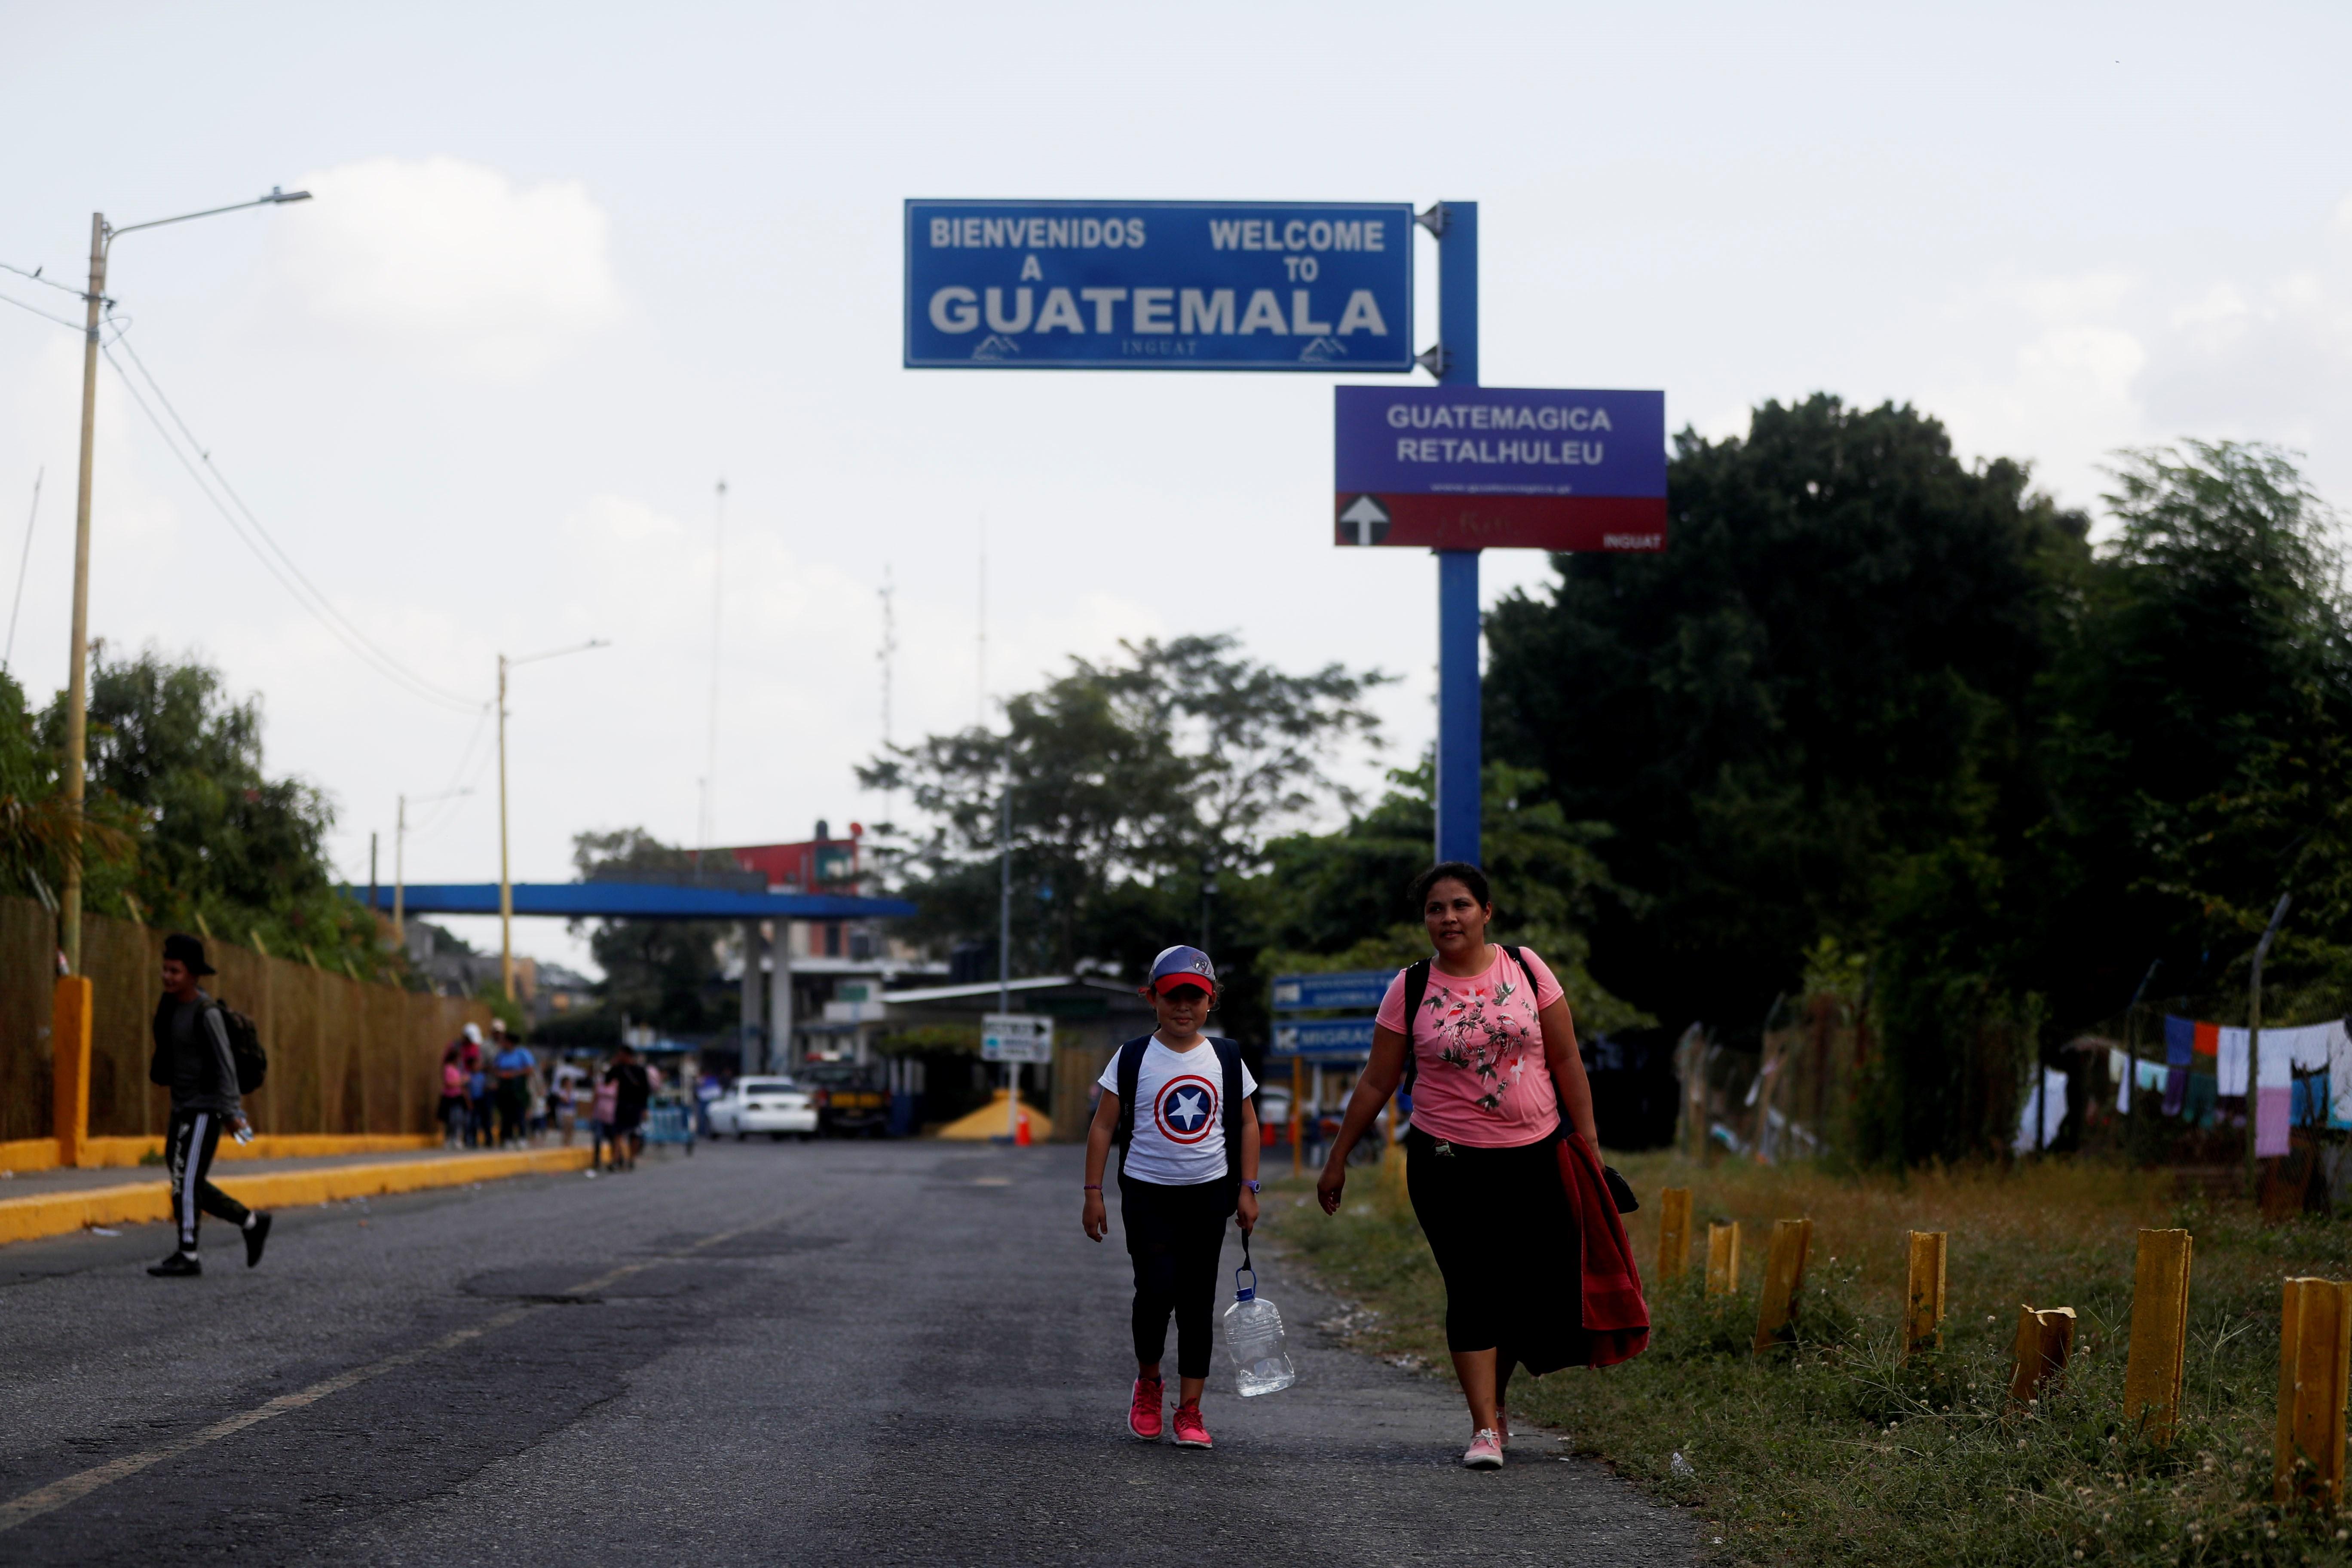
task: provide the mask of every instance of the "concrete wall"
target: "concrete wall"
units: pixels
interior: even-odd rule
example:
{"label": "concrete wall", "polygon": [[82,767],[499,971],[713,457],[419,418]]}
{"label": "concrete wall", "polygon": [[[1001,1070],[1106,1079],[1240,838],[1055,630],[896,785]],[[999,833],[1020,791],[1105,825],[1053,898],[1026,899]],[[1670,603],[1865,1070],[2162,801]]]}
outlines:
{"label": "concrete wall", "polygon": [[[470,1021],[488,1027],[490,1010],[479,1002],[418,994],[221,942],[207,942],[207,953],[219,973],[205,982],[206,990],[255,1019],[270,1065],[266,1086],[245,1102],[257,1131],[267,1133],[422,1133],[433,1131],[441,1049]],[[89,1135],[95,1137],[161,1134],[168,1119],[168,1093],[148,1082],[152,1016],[161,996],[160,964],[163,931],[110,917],[84,915],[84,961],[95,994]],[[54,979],[55,923],[39,903],[0,896],[0,1141],[51,1135],[51,1058],[47,1036]]]}

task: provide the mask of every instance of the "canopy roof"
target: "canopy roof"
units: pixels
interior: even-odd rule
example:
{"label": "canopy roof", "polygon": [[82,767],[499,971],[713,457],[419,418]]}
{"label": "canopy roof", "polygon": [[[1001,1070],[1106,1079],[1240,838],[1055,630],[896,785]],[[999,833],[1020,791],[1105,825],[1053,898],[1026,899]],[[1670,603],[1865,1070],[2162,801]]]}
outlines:
{"label": "canopy roof", "polygon": [[[918,907],[904,900],[822,894],[778,893],[703,884],[600,881],[512,884],[513,913],[538,917],[749,921],[768,919],[856,920],[913,916]],[[475,884],[406,884],[402,891],[404,915],[446,914],[495,915],[499,912],[499,883]],[[376,891],[376,908],[390,910],[393,889],[383,885]],[[364,902],[367,889],[346,885],[341,891]]]}

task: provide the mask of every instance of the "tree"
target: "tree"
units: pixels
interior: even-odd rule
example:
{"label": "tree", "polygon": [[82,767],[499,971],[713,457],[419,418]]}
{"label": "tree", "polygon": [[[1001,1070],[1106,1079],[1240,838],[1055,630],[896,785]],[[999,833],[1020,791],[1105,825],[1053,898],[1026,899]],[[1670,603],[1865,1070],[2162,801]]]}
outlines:
{"label": "tree", "polygon": [[2206,988],[2242,965],[2280,891],[2294,889],[2299,904],[2273,972],[2352,975],[2352,888],[2345,885],[2352,842],[2344,816],[2352,795],[2352,623],[2331,513],[2282,451],[2259,445],[2193,443],[2121,455],[2106,500],[2119,528],[2084,575],[2064,657],[2052,677],[2043,757],[2053,809],[2035,837],[2040,931],[2049,939],[2050,972],[2038,977],[2064,1018],[2114,1011],[2154,959],[2173,993]]}
{"label": "tree", "polygon": [[[1431,865],[1435,822],[1433,765],[1426,760],[1415,769],[1391,773],[1391,788],[1379,803],[1334,833],[1285,837],[1267,847],[1268,870],[1254,880],[1250,938],[1261,973],[1399,966],[1430,955],[1426,929],[1405,898],[1411,881]],[[1569,822],[1558,803],[1538,798],[1545,779],[1533,770],[1490,763],[1483,777],[1483,862],[1496,894],[1495,939],[1534,947],[1560,981],[1581,1032],[1588,1036],[1654,1021],[1606,991],[1588,972],[1586,931],[1604,898],[1622,900],[1596,848],[1611,836],[1605,824]]]}
{"label": "tree", "polygon": [[1599,849],[1612,882],[1643,897],[1599,896],[1591,962],[1601,982],[1667,1023],[1745,1021],[1799,979],[1806,949],[1825,934],[1860,950],[1873,947],[1888,890],[1917,857],[2017,837],[2042,812],[2024,710],[2057,653],[2066,576],[2086,559],[2086,521],[2030,491],[2024,467],[2003,459],[1972,468],[1956,459],[1941,426],[1905,406],[1860,410],[1822,395],[1793,405],[1760,405],[1744,439],[1677,436],[1669,477],[1670,548],[1659,555],[1560,555],[1549,600],[1514,595],[1490,616],[1486,717],[1491,755],[1545,774],[1540,793],[1573,821],[1607,822],[1615,832]]}
{"label": "tree", "polygon": [[975,728],[891,749],[858,772],[865,788],[906,794],[928,826],[915,838],[887,826],[886,852],[904,891],[922,907],[912,931],[936,942],[995,936],[998,922],[1000,816],[1010,786],[1015,973],[1133,972],[1167,943],[1197,934],[1202,879],[1221,868],[1235,883],[1261,865],[1266,837],[1330,802],[1353,803],[1325,770],[1329,758],[1347,743],[1376,740],[1376,721],[1361,699],[1389,677],[1332,666],[1291,676],[1238,654],[1234,637],[1220,636],[1121,645],[1121,658],[1101,664],[1073,658],[1069,671],[1006,701],[1003,732]]}
{"label": "tree", "polygon": [[[598,988],[605,1010],[625,1013],[634,1021],[684,1034],[705,1034],[726,1028],[736,1020],[719,978],[719,947],[735,934],[724,921],[610,919],[599,921],[590,938],[592,955],[605,975]],[[697,853],[663,843],[640,827],[575,835],[573,862],[584,880],[613,872],[673,874],[678,881],[695,879]]]}
{"label": "tree", "polygon": [[[326,794],[301,779],[268,777],[265,772],[258,701],[230,700],[216,671],[194,659],[174,663],[152,648],[127,661],[108,658],[103,643],[93,643],[90,665],[88,742],[88,806],[100,851],[109,827],[135,840],[135,852],[110,859],[101,852],[86,863],[85,882],[91,908],[121,908],[128,892],[152,921],[193,927],[199,917],[223,935],[240,940],[257,931],[279,952],[352,950],[374,955],[374,924],[366,911],[340,894],[324,843],[335,814]],[[51,760],[62,754],[65,718],[63,695],[40,716],[38,738]]]}

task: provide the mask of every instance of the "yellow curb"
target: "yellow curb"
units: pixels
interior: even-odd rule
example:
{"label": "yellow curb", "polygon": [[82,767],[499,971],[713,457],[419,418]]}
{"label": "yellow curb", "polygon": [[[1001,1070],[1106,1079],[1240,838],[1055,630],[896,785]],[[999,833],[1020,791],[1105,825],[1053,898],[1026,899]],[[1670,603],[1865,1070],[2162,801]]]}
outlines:
{"label": "yellow curb", "polygon": [[[282,1159],[402,1152],[430,1148],[443,1142],[441,1134],[258,1134],[247,1145],[224,1137],[216,1153],[216,1160]],[[79,1168],[135,1167],[163,1155],[164,1140],[160,1136],[105,1136],[84,1139]],[[58,1150],[55,1138],[0,1142],[0,1170],[27,1172],[52,1169],[58,1165]]]}
{"label": "yellow curb", "polygon": [[[216,1184],[231,1195],[253,1207],[273,1209],[462,1184],[531,1173],[556,1173],[586,1169],[593,1151],[580,1147],[453,1156],[440,1160],[329,1167],[314,1171],[226,1174]],[[0,1200],[0,1244],[67,1233],[88,1226],[156,1222],[171,1217],[169,1183],[156,1181]]]}

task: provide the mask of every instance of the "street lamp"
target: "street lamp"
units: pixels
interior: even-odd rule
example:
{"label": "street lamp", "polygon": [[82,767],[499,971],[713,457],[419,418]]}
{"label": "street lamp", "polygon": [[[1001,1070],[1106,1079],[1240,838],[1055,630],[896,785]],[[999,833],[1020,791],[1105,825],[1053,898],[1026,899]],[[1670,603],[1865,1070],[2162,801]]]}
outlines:
{"label": "street lamp", "polygon": [[87,294],[84,382],[82,392],[67,721],[65,792],[68,838],[59,916],[61,947],[69,973],[79,974],[82,900],[81,817],[86,794],[88,605],[94,442],[95,392],[106,269],[111,242],[121,235],[224,213],[312,199],[307,191],[287,193],[275,186],[269,194],[252,201],[114,228],[100,213],[93,214],[89,279]]}
{"label": "street lamp", "polygon": [[513,668],[610,646],[605,639],[596,638],[584,643],[519,658],[510,658],[502,653],[498,656],[497,703],[499,762],[499,910],[501,923],[501,969],[503,994],[510,1004],[514,999],[514,972],[511,939],[512,895],[509,853],[506,729],[508,713],[506,702],[508,671]]}

